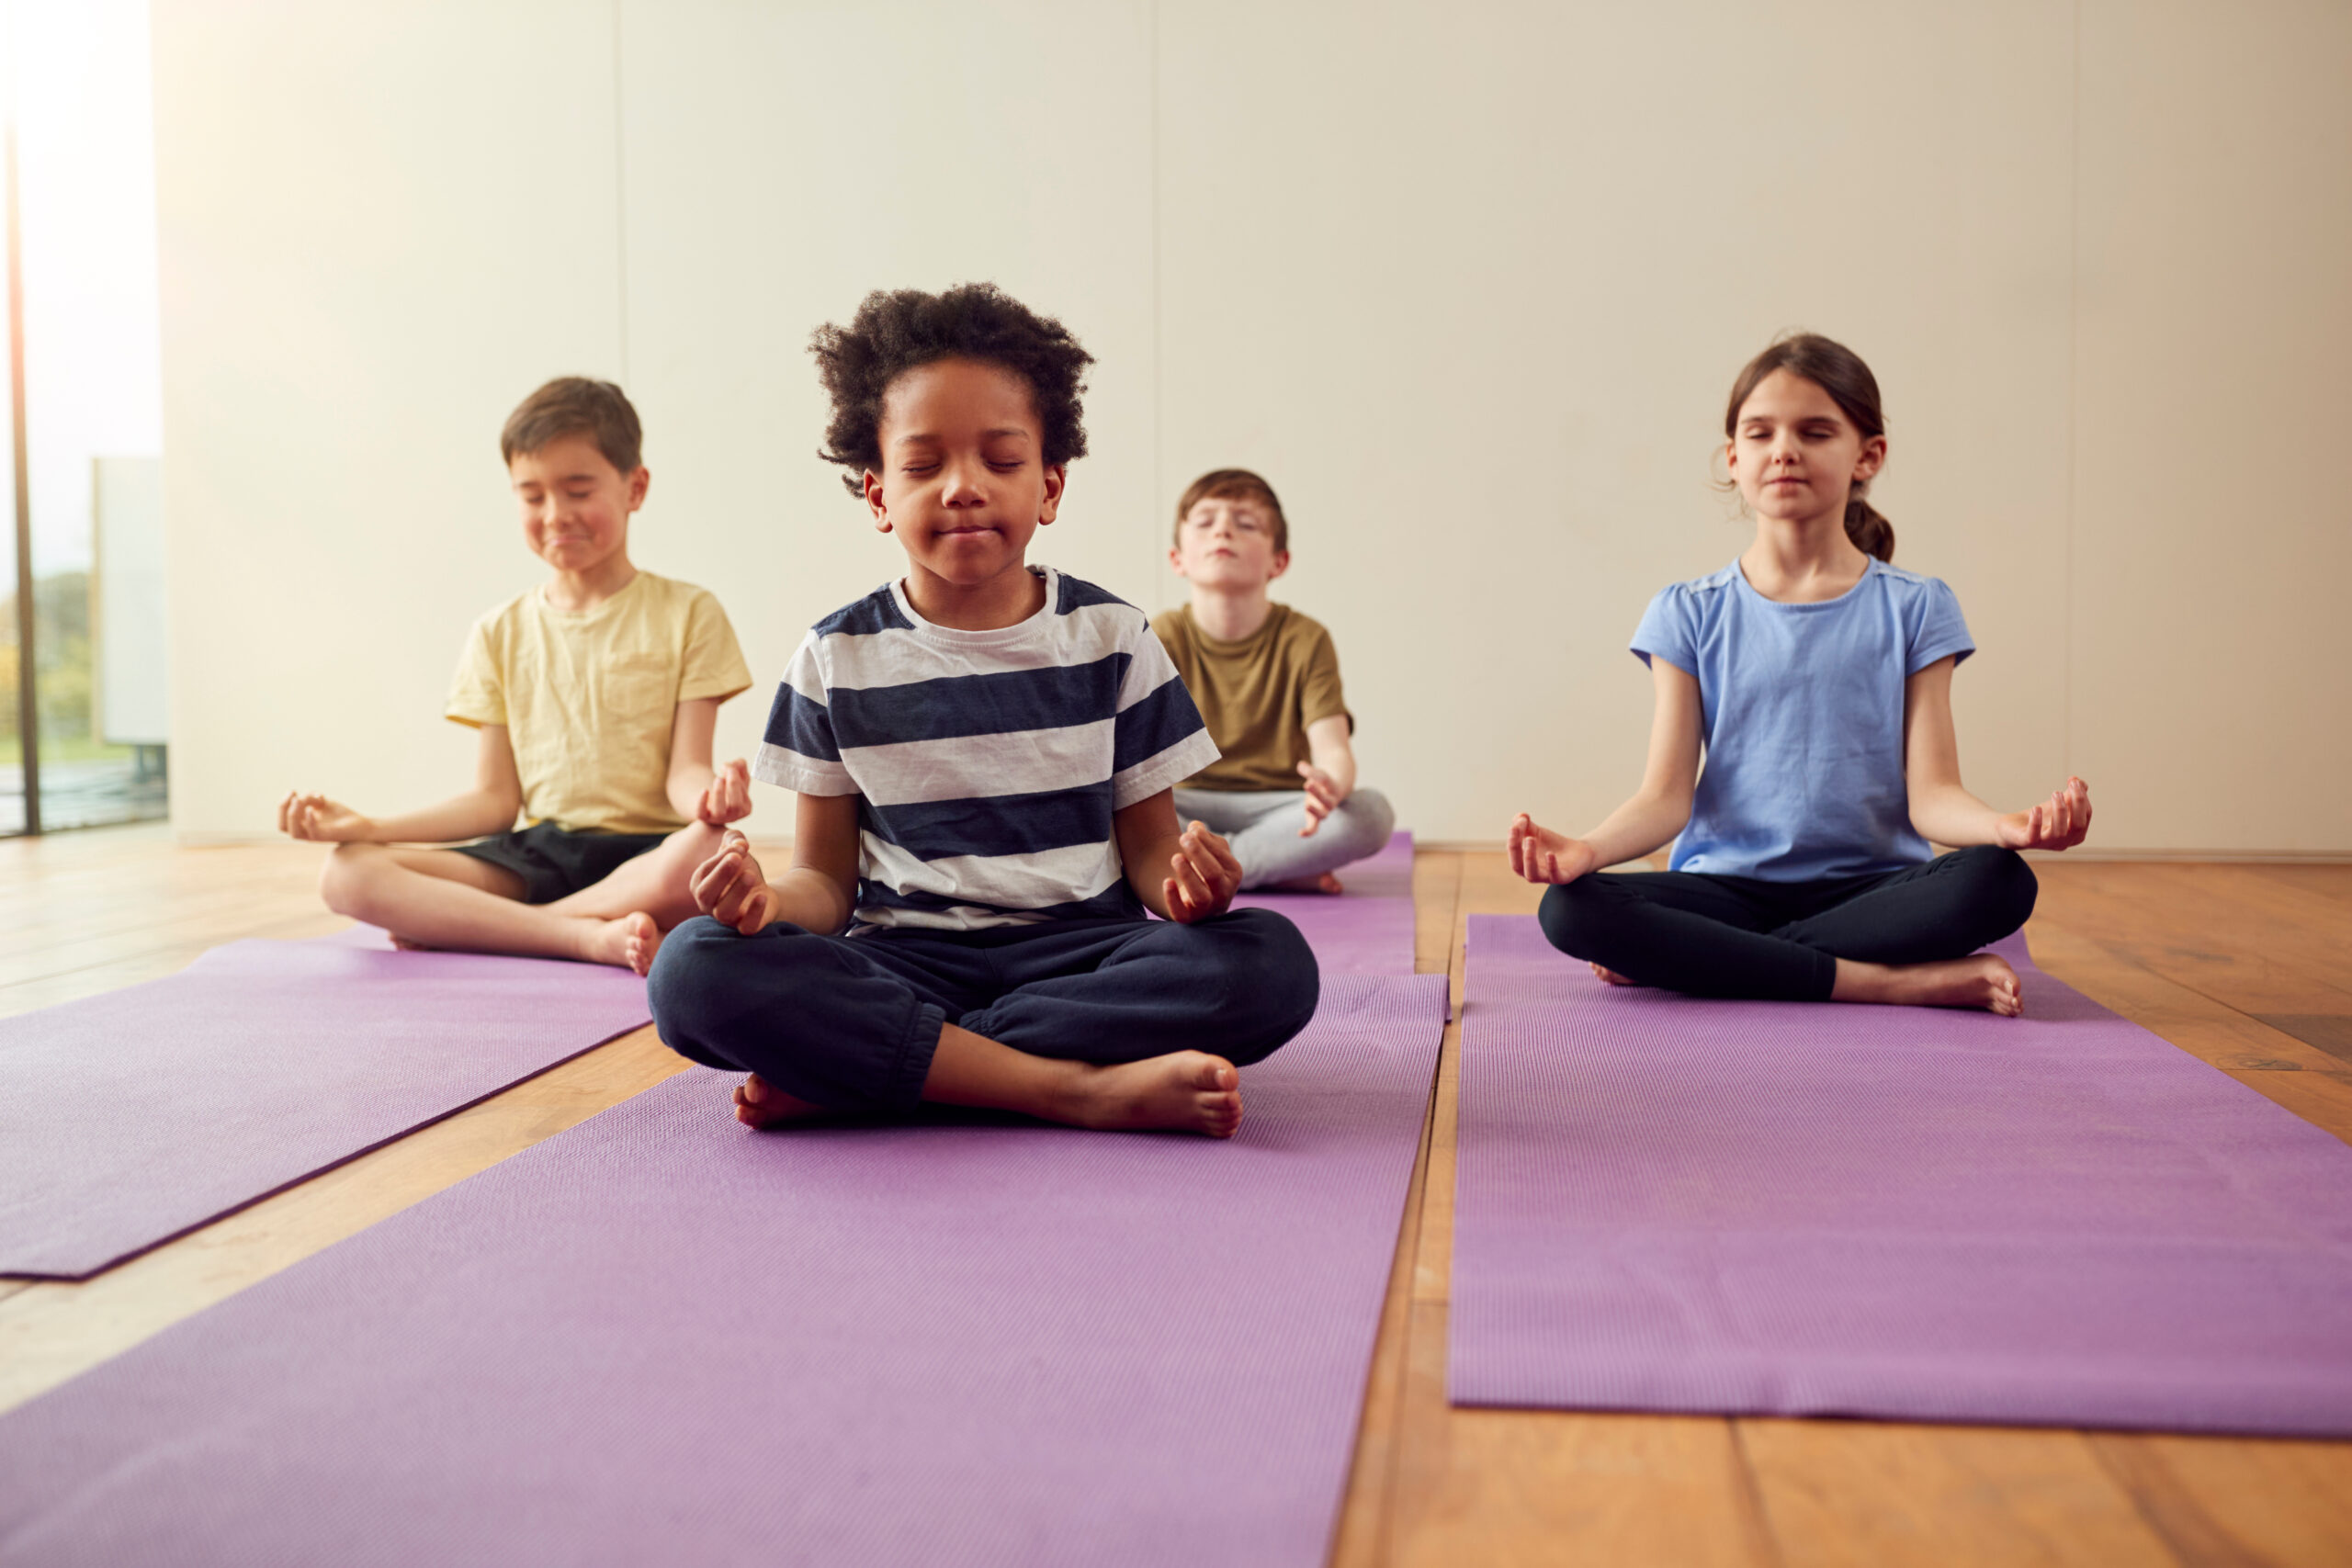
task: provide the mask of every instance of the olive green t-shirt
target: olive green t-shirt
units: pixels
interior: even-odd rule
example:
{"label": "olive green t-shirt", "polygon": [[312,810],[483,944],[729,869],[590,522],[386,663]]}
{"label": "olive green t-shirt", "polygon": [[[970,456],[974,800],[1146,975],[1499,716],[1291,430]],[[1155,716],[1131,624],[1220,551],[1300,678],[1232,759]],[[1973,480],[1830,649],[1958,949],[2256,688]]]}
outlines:
{"label": "olive green t-shirt", "polygon": [[1306,728],[1326,717],[1348,716],[1335,648],[1324,626],[1278,603],[1261,626],[1247,638],[1222,642],[1201,633],[1188,605],[1156,616],[1152,623],[1223,755],[1219,761],[1183,782],[1186,788],[1233,790],[1297,789],[1303,785],[1295,765],[1309,759]]}

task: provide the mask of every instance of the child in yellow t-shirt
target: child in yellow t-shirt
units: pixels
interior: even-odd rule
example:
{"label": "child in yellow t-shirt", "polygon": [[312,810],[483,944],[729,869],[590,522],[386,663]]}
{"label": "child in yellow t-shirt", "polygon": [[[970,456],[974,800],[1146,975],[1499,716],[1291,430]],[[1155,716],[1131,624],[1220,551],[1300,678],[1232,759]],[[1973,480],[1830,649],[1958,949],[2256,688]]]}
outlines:
{"label": "child in yellow t-shirt", "polygon": [[[544,385],[511,414],[501,439],[528,547],[554,570],[549,581],[491,612],[473,626],[447,705],[447,716],[480,731],[474,788],[434,807],[375,818],[321,795],[293,792],[279,806],[280,828],[295,839],[336,842],[321,880],[324,900],[336,912],[387,928],[402,945],[581,959],[648,970],[665,931],[697,913],[689,883],[693,869],[718,851],[725,826],[750,813],[746,763],[713,769],[711,748],[718,705],[752,683],[726,614],[708,591],[637,570],[627,554],[628,522],[649,491],[639,417],[619,387],[571,377]],[[471,839],[454,848],[406,847]]]}
{"label": "child in yellow t-shirt", "polygon": [[1320,624],[1269,598],[1269,584],[1289,566],[1287,525],[1278,499],[1264,479],[1245,469],[1218,469],[1196,479],[1179,502],[1170,565],[1191,583],[1191,604],[1152,620],[1223,756],[1175,789],[1174,803],[1180,817],[1227,837],[1243,870],[1241,887],[1339,893],[1338,869],[1375,853],[1389,841],[1395,816],[1384,795],[1357,785],[1351,731],[1332,638]]}

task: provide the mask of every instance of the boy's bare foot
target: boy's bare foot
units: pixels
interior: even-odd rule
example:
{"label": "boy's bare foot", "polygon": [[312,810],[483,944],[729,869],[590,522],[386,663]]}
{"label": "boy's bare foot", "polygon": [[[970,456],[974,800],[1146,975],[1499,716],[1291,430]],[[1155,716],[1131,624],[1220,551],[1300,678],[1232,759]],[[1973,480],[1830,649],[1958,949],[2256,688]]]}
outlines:
{"label": "boy's bare foot", "polygon": [[1628,977],[1607,968],[1597,963],[1591,963],[1590,967],[1595,976],[1605,983],[1612,986],[1624,987],[1634,987],[1638,984]]}
{"label": "boy's bare foot", "polygon": [[1232,1136],[1243,1115],[1236,1068],[1223,1058],[1197,1051],[1182,1051],[1132,1063],[1100,1066],[1081,1065],[1058,1120],[1098,1130],[1161,1130],[1191,1132],[1219,1138]]}
{"label": "boy's bare foot", "polygon": [[733,1090],[736,1119],[746,1126],[760,1130],[823,1115],[822,1108],[785,1093],[753,1073]]}
{"label": "boy's bare foot", "polygon": [[1957,960],[1906,965],[1880,965],[1838,959],[1833,1000],[1976,1009],[2008,1017],[2022,1015],[2021,983],[2008,963],[1994,953],[1981,953]]}
{"label": "boy's bare foot", "polygon": [[1309,893],[1336,895],[1343,892],[1343,886],[1335,874],[1326,873],[1316,876],[1299,878],[1268,885],[1268,891]]}
{"label": "boy's bare foot", "polygon": [[664,937],[649,913],[634,912],[613,919],[591,922],[594,927],[583,954],[589,961],[629,968],[641,976],[647,974]]}

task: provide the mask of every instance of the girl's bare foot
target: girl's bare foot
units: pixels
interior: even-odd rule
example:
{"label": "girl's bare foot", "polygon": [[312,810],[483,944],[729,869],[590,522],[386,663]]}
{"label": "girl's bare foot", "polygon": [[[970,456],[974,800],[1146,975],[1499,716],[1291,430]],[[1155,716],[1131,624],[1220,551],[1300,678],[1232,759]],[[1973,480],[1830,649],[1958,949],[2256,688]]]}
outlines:
{"label": "girl's bare foot", "polygon": [[1132,1063],[1099,1066],[1077,1063],[1072,1088],[1055,1118],[1096,1130],[1160,1130],[1192,1132],[1217,1138],[1232,1136],[1243,1115],[1236,1068],[1223,1058],[1197,1051],[1182,1051]]}
{"label": "girl's bare foot", "polygon": [[2007,962],[1996,954],[1981,953],[1957,960],[1906,965],[1882,965],[1838,959],[1833,1000],[1984,1010],[2009,1018],[2022,1013],[2021,984]]}
{"label": "girl's bare foot", "polygon": [[1595,976],[1605,983],[1612,986],[1624,987],[1634,987],[1638,983],[1597,963],[1591,963],[1590,967]]}
{"label": "girl's bare foot", "polygon": [[763,1129],[823,1115],[822,1108],[784,1093],[753,1073],[733,1090],[736,1119],[748,1127]]}
{"label": "girl's bare foot", "polygon": [[436,950],[423,942],[394,933],[388,933],[391,945],[395,950],[408,952],[429,952]]}
{"label": "girl's bare foot", "polygon": [[582,955],[590,961],[629,968],[641,976],[647,974],[664,937],[650,914],[636,912],[609,920],[589,922],[594,927]]}
{"label": "girl's bare foot", "polygon": [[1316,876],[1299,878],[1269,885],[1268,891],[1310,893],[1334,895],[1343,893],[1343,886],[1335,874],[1326,873]]}

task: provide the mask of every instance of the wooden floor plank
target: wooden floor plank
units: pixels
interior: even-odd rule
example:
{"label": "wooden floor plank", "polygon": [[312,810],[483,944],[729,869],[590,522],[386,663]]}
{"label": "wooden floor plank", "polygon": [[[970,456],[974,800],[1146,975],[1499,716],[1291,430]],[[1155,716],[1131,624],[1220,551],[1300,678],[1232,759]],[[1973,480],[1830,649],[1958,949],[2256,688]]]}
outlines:
{"label": "wooden floor plank", "polygon": [[2260,1568],[2271,1564],[2352,1564],[2352,1444],[2107,1433],[2089,1439],[2103,1463],[2124,1483],[2153,1528],[2164,1536],[2180,1561],[2198,1568]]}
{"label": "wooden floor plank", "polygon": [[2075,931],[2096,931],[2102,943],[2149,968],[2247,1014],[2352,1013],[2352,975],[2343,986],[2329,976],[2343,975],[2342,967],[2313,948],[2278,912],[2242,911],[2219,894],[2199,897],[2197,874],[2226,868],[2087,863],[2064,868],[2042,864],[2037,919],[2047,918]]}
{"label": "wooden floor plank", "polygon": [[[1367,1568],[1385,1561],[1387,1514],[1400,1432],[1413,1272],[1422,1220],[1430,1150],[1430,1121],[1426,1113],[1385,1294],[1348,1484],[1343,1495],[1330,1560],[1336,1568]],[[1460,882],[1460,855],[1433,852],[1416,854],[1412,890],[1416,904],[1416,973],[1445,973],[1450,961],[1454,904]]]}
{"label": "wooden floor plank", "polygon": [[2074,1564],[2100,1568],[2169,1565],[2177,1560],[2081,1434],[2070,1431],[1804,1420],[1747,1420],[1738,1425],[1781,1559],[1792,1568],[1899,1568],[1910,1564],[1951,1568]]}

